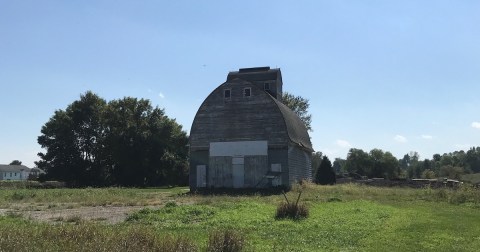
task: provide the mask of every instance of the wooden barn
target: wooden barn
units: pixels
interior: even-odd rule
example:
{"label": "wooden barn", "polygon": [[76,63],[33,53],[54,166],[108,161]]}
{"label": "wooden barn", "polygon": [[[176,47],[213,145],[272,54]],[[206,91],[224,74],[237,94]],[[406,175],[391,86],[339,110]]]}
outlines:
{"label": "wooden barn", "polygon": [[304,124],[296,114],[281,102],[282,96],[282,77],[280,69],[270,69],[270,67],[243,68],[228,74],[226,82],[217,87],[205,100],[200,107],[194,119],[190,133],[190,188],[193,190],[205,188],[263,188],[281,186],[289,187],[296,181],[312,179],[311,160],[313,150],[307,130]]}

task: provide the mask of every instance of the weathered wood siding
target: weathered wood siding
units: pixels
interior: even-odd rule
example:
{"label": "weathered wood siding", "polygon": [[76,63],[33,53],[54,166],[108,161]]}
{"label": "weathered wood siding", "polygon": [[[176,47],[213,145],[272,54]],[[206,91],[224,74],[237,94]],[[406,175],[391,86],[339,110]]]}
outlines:
{"label": "weathered wood siding", "polygon": [[264,187],[264,184],[259,184],[264,177],[268,170],[269,165],[268,164],[268,157],[266,156],[245,156],[245,182],[244,186],[248,188],[259,187]]}
{"label": "weathered wood siding", "polygon": [[233,187],[232,161],[232,157],[221,157],[209,157],[209,163],[210,165],[207,174],[207,187],[225,188],[229,188]]}
{"label": "weathered wood siding", "polygon": [[[192,151],[190,154],[190,167],[189,178],[189,182],[191,189],[196,189],[197,187],[197,180],[196,182],[197,177],[197,173],[196,169],[197,165],[206,165],[207,167],[207,173],[208,175],[209,159],[209,153],[208,149],[205,149],[201,150],[197,149],[196,151]],[[208,185],[208,181],[207,179],[207,183]]]}
{"label": "weathered wood siding", "polygon": [[[190,143],[192,152],[198,147],[209,146],[209,142],[245,141],[264,140],[268,141],[269,145],[274,144],[286,145],[288,142],[288,134],[283,117],[278,108],[267,93],[248,82],[240,80],[235,81],[222,84],[209,95],[199,109],[194,120],[190,134]],[[243,97],[243,90],[248,87],[251,88],[251,97]],[[231,99],[224,99],[224,89],[231,89]]]}
{"label": "weathered wood siding", "polygon": [[288,157],[288,147],[286,146],[283,148],[270,148],[268,152],[269,166],[271,166],[271,164],[280,164],[282,172],[281,177],[282,186],[283,185],[289,187],[289,178]]}
{"label": "weathered wood siding", "polygon": [[289,179],[290,185],[303,179],[310,181],[312,180],[311,161],[311,153],[309,153],[296,146],[289,145],[288,154],[288,161]]}

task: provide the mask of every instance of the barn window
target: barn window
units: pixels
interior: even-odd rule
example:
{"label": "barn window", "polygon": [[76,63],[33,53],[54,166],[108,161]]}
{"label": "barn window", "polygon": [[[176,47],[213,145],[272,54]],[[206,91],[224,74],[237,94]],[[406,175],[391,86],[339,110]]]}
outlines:
{"label": "barn window", "polygon": [[270,85],[269,84],[271,83],[264,83],[264,89],[265,91],[269,91],[270,89]]}
{"label": "barn window", "polygon": [[230,99],[231,97],[231,90],[229,89],[225,89],[224,92],[224,98],[226,99]]}
{"label": "barn window", "polygon": [[251,88],[244,88],[244,93],[243,91],[244,97],[250,97],[251,95]]}

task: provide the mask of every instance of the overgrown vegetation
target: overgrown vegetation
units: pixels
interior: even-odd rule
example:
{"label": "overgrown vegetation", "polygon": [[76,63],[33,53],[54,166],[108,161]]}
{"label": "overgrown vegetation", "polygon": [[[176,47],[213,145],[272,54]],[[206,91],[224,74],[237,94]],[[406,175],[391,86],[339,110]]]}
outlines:
{"label": "overgrown vegetation", "polygon": [[84,223],[76,225],[68,224],[54,225],[38,223],[33,224],[28,222],[8,217],[0,217],[0,250],[5,251],[105,251],[172,251],[198,251],[196,244],[191,240],[184,236],[163,236],[158,234],[153,228],[145,226],[113,226],[97,225],[89,223]]}
{"label": "overgrown vegetation", "polygon": [[285,202],[281,202],[278,206],[277,208],[275,217],[278,219],[283,219],[288,218],[296,220],[300,219],[307,218],[309,213],[308,208],[305,204],[299,202],[303,189],[298,192],[298,194],[297,198],[295,202],[290,202],[284,192],[282,192],[284,196],[285,200]]}
{"label": "overgrown vegetation", "polygon": [[238,232],[231,229],[225,230],[215,230],[211,232],[208,239],[207,248],[207,252],[239,252],[243,250],[245,241],[243,235]]}
{"label": "overgrown vegetation", "polygon": [[[478,189],[465,185],[455,190],[446,188],[440,189],[381,188],[362,185],[346,184],[331,186],[321,186],[304,183],[300,201],[309,206],[309,217],[298,222],[289,218],[275,219],[276,207],[286,199],[280,194],[267,196],[253,195],[241,196],[180,194],[181,189],[104,189],[20,190],[24,197],[20,200],[11,197],[16,190],[0,190],[0,199],[4,208],[10,205],[43,203],[61,205],[66,201],[79,204],[83,200],[87,200],[92,204],[98,204],[110,197],[125,205],[135,201],[145,202],[145,208],[129,215],[125,222],[113,225],[72,217],[70,223],[68,216],[51,224],[29,220],[27,216],[14,208],[0,219],[0,248],[7,251],[159,251],[173,251],[163,248],[168,247],[180,251],[184,246],[186,251],[206,251],[210,243],[223,247],[232,240],[241,241],[243,251],[476,251],[480,244],[480,229],[480,198]],[[285,193],[294,203],[298,196],[298,191]],[[157,206],[148,202],[159,202]]]}

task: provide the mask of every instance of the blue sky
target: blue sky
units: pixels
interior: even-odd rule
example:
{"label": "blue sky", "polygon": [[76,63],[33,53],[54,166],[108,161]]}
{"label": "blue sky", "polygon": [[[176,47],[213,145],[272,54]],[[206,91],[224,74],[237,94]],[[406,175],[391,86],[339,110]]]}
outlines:
{"label": "blue sky", "polygon": [[480,145],[480,1],[474,1],[216,1],[40,1],[0,0],[0,163],[4,164],[18,158],[31,168],[41,149],[36,141],[42,127],[57,109],[64,109],[88,89],[109,100],[130,96],[150,99],[154,105],[165,108],[167,115],[176,119],[188,132],[199,105],[213,89],[225,81],[228,72],[244,67],[269,66],[283,70],[284,90],[309,99],[313,118],[311,137],[315,150],[323,152],[331,158],[346,156],[350,147],[368,151],[374,148],[390,151],[399,158],[411,151],[417,151],[421,158]]}

